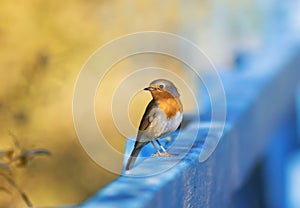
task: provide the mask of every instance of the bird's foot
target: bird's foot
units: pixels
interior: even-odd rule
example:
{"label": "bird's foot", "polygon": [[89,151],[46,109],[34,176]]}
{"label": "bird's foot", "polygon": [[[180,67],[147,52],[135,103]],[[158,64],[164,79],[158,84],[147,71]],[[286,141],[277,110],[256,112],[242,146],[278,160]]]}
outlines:
{"label": "bird's foot", "polygon": [[178,156],[178,154],[173,154],[166,152],[160,153],[162,152],[157,152],[157,153],[150,155],[155,157],[158,156],[166,156],[164,157],[173,156]]}
{"label": "bird's foot", "polygon": [[155,157],[159,156],[163,156],[163,153],[159,152],[156,153],[151,155],[151,156]]}

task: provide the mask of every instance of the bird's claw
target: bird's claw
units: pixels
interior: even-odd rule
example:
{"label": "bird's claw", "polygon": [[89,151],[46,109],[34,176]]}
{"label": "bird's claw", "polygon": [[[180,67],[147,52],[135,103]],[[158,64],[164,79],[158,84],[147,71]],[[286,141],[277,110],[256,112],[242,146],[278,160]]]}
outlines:
{"label": "bird's claw", "polygon": [[178,154],[171,154],[167,152],[162,152],[164,153],[158,152],[157,153],[150,155],[154,157],[159,156],[166,156],[164,157],[173,156],[178,156]]}
{"label": "bird's claw", "polygon": [[162,153],[158,152],[157,153],[150,155],[154,157],[161,156],[162,156]]}

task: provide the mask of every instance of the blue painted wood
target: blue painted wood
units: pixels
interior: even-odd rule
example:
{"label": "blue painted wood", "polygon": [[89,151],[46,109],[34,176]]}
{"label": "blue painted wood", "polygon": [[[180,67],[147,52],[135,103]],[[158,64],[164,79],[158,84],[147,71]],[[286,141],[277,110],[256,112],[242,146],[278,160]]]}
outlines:
{"label": "blue painted wood", "polygon": [[[285,182],[284,187],[286,191],[286,203],[288,208],[296,208],[300,207],[300,193],[299,189],[300,185],[300,151],[299,149],[297,150],[291,154],[289,154],[289,160],[287,161],[287,165],[285,173],[285,177],[286,181]],[[299,83],[297,88],[296,95],[296,117],[297,123],[296,121],[297,129],[297,142],[296,144],[299,148],[300,130],[300,85]]]}
{"label": "blue painted wood", "polygon": [[299,208],[300,206],[300,194],[299,190],[300,184],[300,151],[298,150],[297,152],[293,153],[290,157],[290,158],[288,165],[286,178],[287,180],[286,186],[288,199],[287,197],[287,207],[290,208]]}
{"label": "blue painted wood", "polygon": [[298,144],[300,144],[300,82],[297,87],[296,96],[296,105],[297,121],[297,126],[298,140]]}
{"label": "blue painted wood", "polygon": [[[281,150],[279,146],[274,145],[278,141],[271,136],[281,124],[283,118],[292,112],[296,86],[300,79],[299,71],[300,61],[300,54],[298,48],[287,48],[283,46],[282,50],[274,50],[264,51],[263,56],[259,56],[253,59],[248,69],[241,72],[227,72],[222,75],[227,101],[227,116],[226,127],[218,147],[208,160],[199,164],[198,159],[207,129],[200,129],[195,141],[192,134],[198,131],[198,123],[192,121],[182,131],[182,135],[171,148],[175,152],[184,152],[189,149],[188,154],[183,157],[149,157],[138,163],[126,176],[122,176],[101,190],[85,202],[78,206],[82,208],[107,207],[215,207],[229,207],[235,203],[234,195],[242,188],[250,173],[262,159],[266,157],[266,153],[271,143]],[[201,122],[210,122],[209,113],[201,115]],[[163,168],[171,168],[166,171],[152,176],[147,176]],[[129,142],[125,152],[130,152],[133,144]],[[149,146],[143,154],[148,154],[152,151]],[[139,175],[144,177],[130,177]],[[292,132],[296,129],[287,129]]]}
{"label": "blue painted wood", "polygon": [[265,189],[265,203],[266,207],[276,207],[280,208],[289,207],[288,204],[289,193],[287,189],[286,183],[287,177],[287,165],[289,161],[291,153],[295,150],[296,145],[296,120],[295,107],[293,107],[290,114],[286,114],[281,120],[281,121],[274,130],[270,138],[270,143],[267,148],[265,152],[265,157],[263,161],[264,164],[263,169],[263,181]]}

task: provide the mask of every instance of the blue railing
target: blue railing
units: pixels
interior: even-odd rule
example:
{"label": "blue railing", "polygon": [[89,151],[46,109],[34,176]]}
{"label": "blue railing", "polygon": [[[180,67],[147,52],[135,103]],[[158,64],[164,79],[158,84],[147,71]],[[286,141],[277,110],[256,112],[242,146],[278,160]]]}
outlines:
{"label": "blue railing", "polygon": [[[197,130],[198,123],[190,116],[191,120],[181,132],[184,139],[172,146],[171,151],[178,152],[182,150],[191,148],[185,157],[167,157],[163,158],[155,157],[150,157],[135,165],[130,174],[146,175],[158,169],[173,164],[177,165],[164,172],[151,176],[139,177],[122,176],[101,190],[92,197],[77,207],[85,208],[90,207],[200,207],[287,207],[289,198],[286,183],[286,175],[287,162],[290,154],[296,147],[296,119],[295,94],[300,78],[300,50],[292,44],[283,44],[274,48],[270,48],[257,56],[248,59],[246,70],[225,72],[221,74],[227,101],[227,117],[225,129],[219,144],[209,159],[202,163],[198,161],[207,129],[201,129],[195,141],[190,132]],[[209,116],[201,115],[201,122],[210,122]],[[132,149],[132,142],[128,141],[126,148],[127,153]],[[145,148],[143,155],[149,155],[152,151]]]}

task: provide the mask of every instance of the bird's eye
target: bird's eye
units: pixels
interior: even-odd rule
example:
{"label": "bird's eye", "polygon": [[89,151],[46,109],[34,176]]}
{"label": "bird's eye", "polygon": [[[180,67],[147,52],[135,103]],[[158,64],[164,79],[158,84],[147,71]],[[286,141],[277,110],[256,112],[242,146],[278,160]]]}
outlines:
{"label": "bird's eye", "polygon": [[163,89],[164,87],[164,85],[159,85],[159,89]]}

